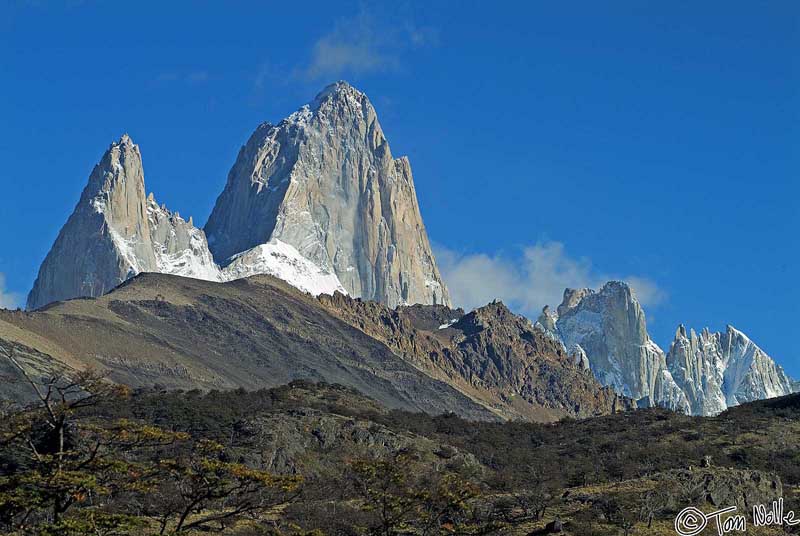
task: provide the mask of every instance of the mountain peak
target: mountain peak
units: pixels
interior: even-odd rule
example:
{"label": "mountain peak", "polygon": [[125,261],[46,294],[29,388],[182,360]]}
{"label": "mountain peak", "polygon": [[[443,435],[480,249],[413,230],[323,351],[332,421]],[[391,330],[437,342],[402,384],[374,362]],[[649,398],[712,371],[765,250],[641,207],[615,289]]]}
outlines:
{"label": "mountain peak", "polygon": [[227,265],[235,255],[275,239],[296,249],[299,255],[315,264],[324,272],[334,274],[351,296],[377,301],[392,306],[410,304],[449,304],[449,296],[437,268],[419,209],[410,166],[407,159],[394,159],[375,112],[364,94],[346,82],[340,81],[326,87],[311,103],[302,107],[275,126],[261,125],[242,149],[206,225],[212,253],[220,264]]}
{"label": "mountain peak", "polygon": [[135,144],[132,139],[129,135],[128,133],[125,133],[120,137],[119,141],[111,145],[115,145],[134,146]]}
{"label": "mountain peak", "polygon": [[315,97],[314,102],[320,102],[330,97],[341,99],[350,96],[359,98],[366,97],[364,93],[357,89],[346,81],[342,80],[339,80],[323,88]]}
{"label": "mountain peak", "polygon": [[587,289],[565,291],[563,303],[559,306],[556,328],[566,348],[571,349],[579,346],[585,354],[594,372],[602,384],[613,388],[619,393],[644,402],[649,406],[661,404],[671,409],[688,410],[688,404],[666,368],[663,351],[651,340],[646,327],[645,314],[628,285],[621,281],[609,281],[597,292]]}
{"label": "mountain peak", "polygon": [[624,296],[624,299],[629,301],[636,300],[638,302],[632,289],[626,282],[619,280],[610,280],[603,285],[600,290],[600,293],[608,295],[613,294]]}
{"label": "mountain peak", "polygon": [[173,214],[158,206],[153,195],[146,196],[141,153],[128,134],[124,134],[118,141],[111,144],[93,170],[79,201],[41,266],[27,303],[28,309],[35,309],[52,302],[76,297],[99,296],[111,290],[129,278],[141,272],[160,272],[207,279],[219,279],[202,232],[180,218],[177,212]]}

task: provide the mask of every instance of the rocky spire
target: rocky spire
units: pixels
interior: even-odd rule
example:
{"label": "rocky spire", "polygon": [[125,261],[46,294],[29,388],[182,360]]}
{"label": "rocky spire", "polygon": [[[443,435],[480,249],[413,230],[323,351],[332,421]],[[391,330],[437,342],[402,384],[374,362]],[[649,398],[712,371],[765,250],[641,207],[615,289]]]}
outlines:
{"label": "rocky spire", "polygon": [[152,195],[146,198],[141,154],[139,148],[126,133],[107,150],[92,172],[79,201],[41,266],[27,302],[28,309],[35,309],[55,301],[78,297],[102,295],[132,276],[142,272],[164,272],[206,279],[218,279],[218,270],[214,264],[202,232],[156,203]]}
{"label": "rocky spire", "polygon": [[419,209],[408,158],[393,157],[372,105],[366,96],[345,82],[339,82],[326,88],[313,101],[274,126],[268,123],[259,126],[241,150],[205,228],[213,254],[219,264],[226,265],[232,257],[265,243],[277,241],[290,246],[325,272],[333,272],[350,295],[382,302],[391,306],[404,303],[449,304],[449,297],[436,265]]}

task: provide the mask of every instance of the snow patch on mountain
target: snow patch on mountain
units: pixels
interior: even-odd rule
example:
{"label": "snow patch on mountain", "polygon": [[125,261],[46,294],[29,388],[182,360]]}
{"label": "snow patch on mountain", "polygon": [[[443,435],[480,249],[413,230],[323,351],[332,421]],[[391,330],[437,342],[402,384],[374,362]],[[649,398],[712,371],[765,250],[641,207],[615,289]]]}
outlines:
{"label": "snow patch on mountain", "polygon": [[258,274],[267,274],[282,279],[298,289],[316,296],[322,294],[347,293],[345,289],[335,274],[320,267],[300,254],[295,247],[274,238],[269,242],[255,247],[232,257],[222,273],[222,280],[234,280]]}

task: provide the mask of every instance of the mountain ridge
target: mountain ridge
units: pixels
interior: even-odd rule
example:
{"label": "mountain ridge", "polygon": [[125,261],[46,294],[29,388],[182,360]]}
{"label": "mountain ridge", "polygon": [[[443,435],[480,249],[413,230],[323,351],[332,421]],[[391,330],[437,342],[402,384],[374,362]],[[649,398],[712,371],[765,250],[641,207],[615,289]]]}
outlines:
{"label": "mountain ridge", "polygon": [[[368,96],[341,80],[324,88],[314,99],[277,123],[261,122],[241,149],[203,230],[156,202],[153,192],[146,196],[141,150],[126,133],[110,146],[92,172],[77,204],[41,266],[27,302],[27,309],[38,309],[52,302],[83,296],[99,297],[143,272],[164,273],[220,283],[261,274],[272,275],[313,296],[341,294],[382,303],[386,310],[361,308],[367,319],[347,319],[354,328],[372,330],[371,336],[385,337],[378,319],[389,319],[395,307],[420,303],[452,309],[447,286],[439,273],[421,216],[408,157],[394,157]],[[644,310],[626,283],[610,281],[598,289],[566,289],[561,304],[553,311],[546,307],[535,324],[518,325],[514,335],[499,342],[508,360],[482,361],[488,367],[525,367],[524,338],[537,339],[537,352],[548,343],[538,339],[540,333],[558,347],[543,352],[569,359],[538,371],[562,379],[568,377],[588,393],[595,391],[567,365],[592,372],[602,384],[644,406],[660,405],[686,413],[713,414],[739,402],[789,393],[800,388],[770,357],[741,332],[729,326],[725,333],[687,333],[681,326],[667,353],[649,337]],[[529,372],[492,375],[489,388],[480,384],[489,369],[443,369],[423,354],[406,353],[427,374],[439,375],[501,413],[528,412],[527,404],[549,411],[548,404],[569,406],[574,414],[592,413],[595,403],[603,412],[620,402],[609,396],[563,397],[526,391],[528,397],[519,408],[503,397],[527,386]],[[444,343],[433,328],[402,327],[430,351],[479,362],[482,358],[451,341]],[[456,324],[473,313],[442,321],[444,333],[460,331]],[[471,342],[488,353],[495,349],[485,339]],[[494,312],[514,324],[512,313]],[[350,311],[333,305],[334,313],[349,315]],[[324,299],[328,305],[343,303]]]}

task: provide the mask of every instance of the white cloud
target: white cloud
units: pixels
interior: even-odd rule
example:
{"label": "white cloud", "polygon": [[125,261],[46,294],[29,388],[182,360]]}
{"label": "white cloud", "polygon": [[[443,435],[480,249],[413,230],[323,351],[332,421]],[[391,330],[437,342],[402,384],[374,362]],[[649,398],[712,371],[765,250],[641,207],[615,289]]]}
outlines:
{"label": "white cloud", "polygon": [[656,283],[649,279],[635,276],[627,276],[624,280],[633,288],[638,299],[643,305],[656,306],[664,302],[667,298],[667,292],[658,287]]}
{"label": "white cloud", "polygon": [[20,294],[6,291],[5,284],[5,275],[0,272],[0,309],[14,309],[22,305],[22,297]]}
{"label": "white cloud", "polygon": [[626,281],[633,289],[643,307],[655,306],[666,299],[666,292],[650,279],[640,276],[621,277],[604,274],[594,270],[589,259],[569,257],[562,243],[556,242],[544,242],[523,248],[519,256],[475,254],[460,254],[441,246],[436,247],[436,258],[455,305],[470,309],[483,305],[495,299],[500,299],[519,312],[535,319],[544,305],[558,306],[566,288],[598,288],[607,280],[620,279]]}
{"label": "white cloud", "polygon": [[434,44],[438,38],[434,29],[417,27],[409,21],[398,22],[394,19],[391,24],[385,24],[363,9],[356,17],[339,19],[332,31],[320,37],[313,45],[309,64],[297,73],[309,80],[330,79],[350,74],[359,74],[388,71],[399,68],[401,54],[406,50]]}

